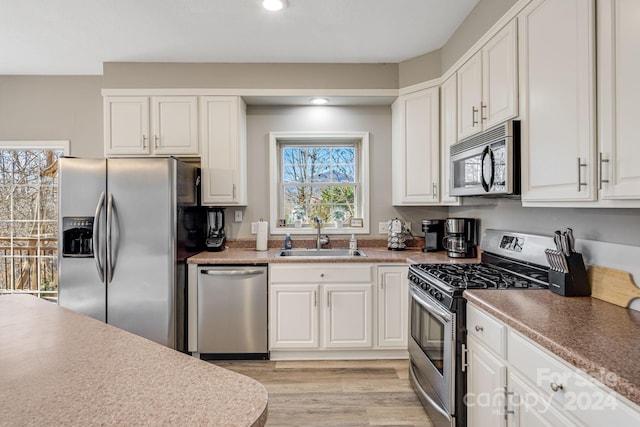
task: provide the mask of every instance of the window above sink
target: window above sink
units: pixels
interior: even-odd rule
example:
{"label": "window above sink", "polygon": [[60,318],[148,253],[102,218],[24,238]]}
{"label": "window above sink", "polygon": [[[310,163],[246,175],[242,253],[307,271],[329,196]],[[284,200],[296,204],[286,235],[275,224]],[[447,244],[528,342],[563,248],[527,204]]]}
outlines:
{"label": "window above sink", "polygon": [[322,232],[333,234],[369,234],[368,142],[369,132],[271,132],[270,137],[270,213],[272,234],[312,234],[316,232],[313,218],[317,216],[321,219]]}

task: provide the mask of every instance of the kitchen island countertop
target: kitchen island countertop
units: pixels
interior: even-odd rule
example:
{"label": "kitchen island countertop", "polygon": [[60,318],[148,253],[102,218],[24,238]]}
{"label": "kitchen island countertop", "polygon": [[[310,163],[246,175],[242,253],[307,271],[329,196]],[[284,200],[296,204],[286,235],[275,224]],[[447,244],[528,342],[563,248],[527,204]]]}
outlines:
{"label": "kitchen island countertop", "polygon": [[257,381],[184,354],[30,295],[0,295],[0,387],[5,393],[5,401],[0,407],[0,424],[15,425],[175,425],[264,426],[267,416],[267,391]]}
{"label": "kitchen island countertop", "polygon": [[564,297],[547,290],[468,290],[463,293],[466,299],[564,360],[595,378],[601,378],[606,372],[606,378],[613,379],[605,385],[640,406],[640,324],[640,312],[621,307],[590,297]]}

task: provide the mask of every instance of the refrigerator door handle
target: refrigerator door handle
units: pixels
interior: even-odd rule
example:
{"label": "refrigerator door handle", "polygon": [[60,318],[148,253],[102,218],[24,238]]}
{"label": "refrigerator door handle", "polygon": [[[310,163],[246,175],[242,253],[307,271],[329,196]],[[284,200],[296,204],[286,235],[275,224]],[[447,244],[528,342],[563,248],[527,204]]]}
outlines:
{"label": "refrigerator door handle", "polygon": [[113,265],[112,242],[112,233],[113,211],[113,195],[109,193],[107,205],[107,229],[106,244],[107,248],[106,252],[107,258],[107,283],[111,283],[113,276]]}
{"label": "refrigerator door handle", "polygon": [[93,248],[94,258],[101,284],[105,282],[104,271],[104,266],[100,258],[100,218],[104,203],[105,196],[105,192],[102,192],[99,198],[95,213],[95,217],[93,225],[93,234],[92,238],[93,242]]}

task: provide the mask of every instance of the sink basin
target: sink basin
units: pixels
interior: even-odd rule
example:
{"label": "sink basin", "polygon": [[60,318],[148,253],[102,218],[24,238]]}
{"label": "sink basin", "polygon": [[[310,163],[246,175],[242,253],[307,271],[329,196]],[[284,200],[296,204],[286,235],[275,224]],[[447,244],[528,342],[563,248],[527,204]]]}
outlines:
{"label": "sink basin", "polygon": [[365,257],[366,255],[361,250],[357,249],[354,250],[346,249],[289,249],[289,250],[281,249],[277,254],[277,256],[282,257],[314,258],[338,257],[340,258],[347,257]]}

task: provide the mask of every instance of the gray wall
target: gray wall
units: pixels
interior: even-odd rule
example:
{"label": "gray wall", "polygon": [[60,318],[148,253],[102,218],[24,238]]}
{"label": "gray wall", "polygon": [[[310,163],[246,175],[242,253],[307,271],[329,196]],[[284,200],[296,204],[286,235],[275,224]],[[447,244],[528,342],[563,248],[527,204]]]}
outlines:
{"label": "gray wall", "polygon": [[406,61],[399,63],[399,87],[402,88],[434,79],[438,78],[442,75],[441,54],[441,50],[437,50]]}
{"label": "gray wall", "polygon": [[104,88],[201,88],[284,89],[398,89],[398,64],[236,64],[214,63],[124,63],[115,62],[104,64]]}
{"label": "gray wall", "polygon": [[0,76],[0,140],[70,140],[71,155],[85,157],[103,157],[103,149],[102,98],[101,94],[102,76],[76,76],[72,77],[44,76]]}
{"label": "gray wall", "polygon": [[[249,106],[247,111],[248,183],[248,206],[243,213],[245,217],[243,223],[233,223],[233,208],[226,209],[226,220],[227,228],[232,238],[242,237],[246,238],[250,237],[250,222],[269,217],[269,190],[268,152],[269,132],[276,131],[368,131],[370,135],[370,187],[371,237],[381,237],[377,232],[377,223],[403,215],[391,205],[391,107],[370,106],[366,107],[312,107]],[[446,208],[435,208],[428,214],[432,216],[437,213],[442,216]]]}
{"label": "gray wall", "polygon": [[441,49],[441,56],[442,72],[444,73],[479,39],[483,36],[488,29],[514,5],[516,4],[518,0],[481,0]]}

